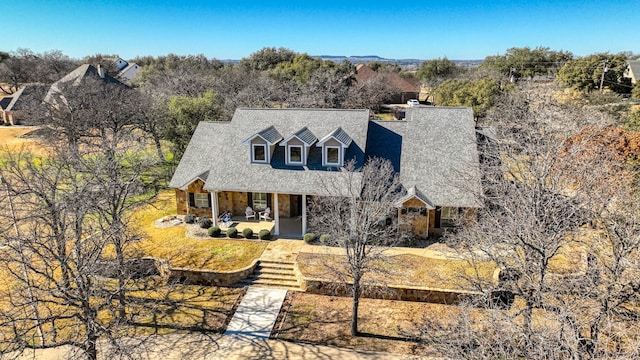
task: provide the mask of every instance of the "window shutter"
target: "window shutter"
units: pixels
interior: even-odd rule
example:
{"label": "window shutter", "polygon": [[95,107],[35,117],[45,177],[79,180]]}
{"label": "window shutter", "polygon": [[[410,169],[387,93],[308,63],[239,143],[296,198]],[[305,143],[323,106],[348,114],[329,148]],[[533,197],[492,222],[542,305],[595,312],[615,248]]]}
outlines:
{"label": "window shutter", "polygon": [[189,193],[189,206],[191,207],[195,207],[195,194],[193,193]]}
{"label": "window shutter", "polygon": [[208,201],[208,207],[211,208],[212,208],[212,198],[211,200],[212,193],[210,193],[210,195],[209,193],[207,197]]}
{"label": "window shutter", "polygon": [[[267,203],[267,207],[271,208],[272,206],[272,195],[274,194],[268,193],[267,192],[267,197],[266,199]],[[272,210],[273,212],[273,209]]]}
{"label": "window shutter", "polygon": [[441,207],[439,207],[437,206],[435,210],[435,228],[441,228]]}
{"label": "window shutter", "polygon": [[248,192],[247,195],[248,200],[246,201],[248,202],[247,206],[249,206],[253,208],[253,197],[251,192]]}

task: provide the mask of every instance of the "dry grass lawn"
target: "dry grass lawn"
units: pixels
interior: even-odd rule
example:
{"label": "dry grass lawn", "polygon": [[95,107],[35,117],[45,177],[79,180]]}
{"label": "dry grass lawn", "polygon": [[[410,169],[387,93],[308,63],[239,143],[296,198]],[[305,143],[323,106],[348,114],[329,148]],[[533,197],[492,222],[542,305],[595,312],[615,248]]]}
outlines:
{"label": "dry grass lawn", "polygon": [[[464,312],[469,310],[460,307],[428,303],[370,299],[364,298],[360,300],[359,315],[359,330],[361,334],[356,337],[351,336],[350,327],[352,299],[348,297],[336,297],[298,293],[288,294],[279,319],[272,334],[274,338],[355,349],[362,351],[378,351],[426,356],[438,356],[434,351],[418,343],[415,339],[418,335],[417,329],[423,322],[425,318],[435,319],[442,323],[452,322]],[[469,315],[473,317],[484,316],[485,310],[473,309]]]}
{"label": "dry grass lawn", "polygon": [[10,126],[0,126],[0,147],[7,146],[9,150],[16,150],[22,148],[37,153],[39,150],[38,140],[36,139],[22,138],[21,136],[26,134],[36,129],[37,128],[32,127]]}
{"label": "dry grass lawn", "polygon": [[168,190],[160,193],[155,201],[136,212],[134,219],[135,225],[144,237],[138,242],[132,243],[128,250],[131,256],[148,256],[166,259],[172,267],[200,268],[204,269],[224,271],[239,269],[249,265],[262,254],[268,243],[267,241],[234,239],[194,239],[186,237],[186,229],[183,225],[166,228],[159,228],[154,225],[155,221],[165,216],[176,213],[175,191]]}
{"label": "dry grass lawn", "polygon": [[[366,273],[364,280],[368,281],[373,275],[377,280],[381,280],[390,285],[426,287],[455,290],[472,290],[470,281],[482,280],[488,282],[492,281],[496,265],[491,262],[479,262],[473,263],[466,261],[453,259],[431,258],[408,254],[390,257],[379,265],[383,272],[374,274]],[[332,279],[333,277],[327,269],[327,264],[332,266],[345,258],[337,255],[300,253],[297,259],[300,271],[307,277],[317,279]]]}

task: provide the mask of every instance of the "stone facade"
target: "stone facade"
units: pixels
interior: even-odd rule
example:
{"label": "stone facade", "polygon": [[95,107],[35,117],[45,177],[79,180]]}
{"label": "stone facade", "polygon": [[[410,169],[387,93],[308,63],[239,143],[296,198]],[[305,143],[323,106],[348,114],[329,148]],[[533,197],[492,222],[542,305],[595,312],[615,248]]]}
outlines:
{"label": "stone facade", "polygon": [[[277,194],[278,198],[278,206],[279,216],[282,217],[290,217],[291,215],[291,196],[288,194]],[[273,213],[271,216],[274,217]]]}
{"label": "stone facade", "polygon": [[197,179],[188,186],[186,190],[176,189],[177,213],[181,215],[189,214],[193,214],[197,216],[201,216],[212,217],[212,211],[211,207],[203,207],[199,208],[190,206],[189,201],[189,193],[204,193],[210,196],[208,191],[203,189],[204,185],[204,181]]}
{"label": "stone facade", "polygon": [[432,222],[431,215],[432,211],[428,210],[423,202],[415,198],[411,198],[403,203],[403,209],[407,209],[406,213],[401,213],[399,221],[400,227],[400,231],[407,231],[411,232],[412,236],[419,238],[426,238],[433,227],[435,217],[434,213]]}
{"label": "stone facade", "polygon": [[244,216],[246,208],[249,204],[248,203],[248,193],[242,192],[223,191],[218,193],[218,208],[220,213],[226,211],[230,211],[235,216]]}

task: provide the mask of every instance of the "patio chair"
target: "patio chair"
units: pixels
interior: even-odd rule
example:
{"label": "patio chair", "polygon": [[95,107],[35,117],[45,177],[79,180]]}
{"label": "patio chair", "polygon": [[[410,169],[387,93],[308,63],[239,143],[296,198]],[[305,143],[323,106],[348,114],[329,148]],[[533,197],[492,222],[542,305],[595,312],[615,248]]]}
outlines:
{"label": "patio chair", "polygon": [[261,220],[269,221],[272,220],[270,216],[271,211],[270,207],[268,207],[262,212],[260,212],[259,217],[260,221]]}
{"label": "patio chair", "polygon": [[249,206],[248,205],[245,211],[245,215],[247,220],[251,219],[251,218],[255,220],[256,218],[256,216],[254,210]]}
{"label": "patio chair", "polygon": [[232,216],[230,212],[229,211],[225,211],[225,212],[221,214],[218,218],[218,219],[220,223],[221,227],[226,227],[228,228],[232,223]]}

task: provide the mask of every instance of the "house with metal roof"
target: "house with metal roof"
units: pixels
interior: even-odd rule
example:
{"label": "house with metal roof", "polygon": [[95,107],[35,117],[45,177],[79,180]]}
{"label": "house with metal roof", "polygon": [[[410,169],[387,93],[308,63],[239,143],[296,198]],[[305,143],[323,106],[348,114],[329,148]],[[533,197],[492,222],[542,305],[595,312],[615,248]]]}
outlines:
{"label": "house with metal roof", "polygon": [[[215,222],[221,212],[229,211],[235,215],[244,215],[247,205],[260,212],[269,206],[274,223],[273,231],[275,235],[283,235],[280,224],[284,221],[297,223],[293,232],[285,235],[301,235],[307,232],[307,200],[315,196],[334,196],[342,191],[346,196],[347,186],[342,189],[338,172],[349,162],[354,162],[356,169],[363,166],[368,157],[382,157],[390,160],[399,176],[406,195],[397,203],[399,224],[416,236],[425,237],[431,233],[439,233],[453,222],[464,210],[479,208],[480,176],[472,108],[425,107],[409,109],[405,120],[391,121],[371,121],[368,110],[319,109],[237,109],[230,122],[200,122],[170,182],[170,186],[176,189],[178,213],[212,217]],[[331,191],[321,184],[331,184]]]}

